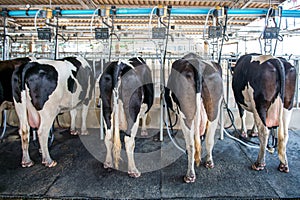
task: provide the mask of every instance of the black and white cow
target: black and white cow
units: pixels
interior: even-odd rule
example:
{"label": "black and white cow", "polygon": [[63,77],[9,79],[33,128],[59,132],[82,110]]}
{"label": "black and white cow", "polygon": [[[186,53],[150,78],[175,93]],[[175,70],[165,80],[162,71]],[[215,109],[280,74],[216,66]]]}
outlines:
{"label": "black and white cow", "polygon": [[221,103],[223,99],[223,88],[221,67],[216,63],[202,60],[199,56],[193,53],[185,55],[182,59],[177,60],[173,63],[171,73],[169,77],[165,97],[168,107],[176,111],[179,115],[180,124],[183,132],[186,144],[186,148],[188,155],[188,168],[187,173],[183,180],[186,182],[194,182],[196,178],[194,167],[194,161],[199,166],[201,159],[201,146],[200,137],[206,133],[206,145],[207,155],[205,167],[209,168],[213,168],[214,164],[212,156],[212,152],[214,144],[214,139],[215,133],[218,123]]}
{"label": "black and white cow", "polygon": [[11,78],[14,70],[20,66],[27,63],[32,60],[35,60],[35,58],[27,57],[23,57],[25,58],[18,58],[10,60],[0,61],[0,112],[1,112],[5,109],[9,109],[13,107],[13,98],[12,93]]}
{"label": "black and white cow", "polygon": [[296,69],[288,62],[282,58],[277,58],[270,55],[249,54],[240,57],[236,64],[233,75],[232,86],[235,99],[237,103],[240,115],[242,119],[242,126],[243,132],[246,132],[245,128],[244,109],[253,113],[255,123],[258,129],[258,133],[260,144],[260,149],[257,160],[252,166],[252,169],[257,170],[263,170],[265,166],[265,152],[269,136],[269,132],[268,128],[278,127],[278,151],[280,163],[278,169],[283,172],[287,172],[289,171],[286,153],[286,146],[288,139],[288,127],[291,116],[295,91],[296,75]]}
{"label": "black and white cow", "polygon": [[105,143],[107,150],[106,159],[104,163],[104,168],[109,168],[113,167],[113,157],[115,167],[119,168],[119,163],[121,147],[120,136],[120,129],[126,132],[125,140],[125,144],[128,160],[128,174],[132,177],[139,177],[141,174],[136,167],[134,160],[135,136],[136,136],[139,124],[139,119],[143,114],[147,113],[153,104],[154,96],[154,90],[151,73],[150,69],[142,58],[130,58],[132,59],[110,63],[101,76],[99,84],[100,86],[100,97],[102,101],[105,125]]}
{"label": "black and white cow", "polygon": [[[86,126],[86,118],[90,101],[93,93],[94,81],[93,71],[85,59],[78,57],[69,57],[59,60],[46,60],[44,59],[33,61],[21,66],[14,71],[12,78],[13,97],[16,111],[19,118],[20,125],[19,132],[21,138],[23,155],[22,160],[22,167],[29,167],[33,165],[28,152],[29,140],[29,127],[36,128],[42,153],[42,163],[49,167],[54,167],[57,163],[50,157],[47,144],[49,131],[56,116],[61,112],[70,111],[71,117],[76,115],[76,108],[82,105],[82,119],[81,134],[88,134]],[[75,120],[71,122],[71,130],[75,130]]]}

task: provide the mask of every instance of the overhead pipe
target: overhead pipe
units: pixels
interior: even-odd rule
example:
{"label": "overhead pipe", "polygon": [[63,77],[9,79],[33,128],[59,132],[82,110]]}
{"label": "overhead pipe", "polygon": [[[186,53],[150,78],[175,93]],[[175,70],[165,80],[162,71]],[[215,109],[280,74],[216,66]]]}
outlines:
{"label": "overhead pipe", "polygon": [[[205,15],[209,12],[209,8],[173,8],[171,12],[172,15]],[[151,8],[119,8],[115,11],[117,15],[150,15],[152,10]],[[228,11],[228,15],[230,16],[243,15],[266,15],[268,10],[269,9],[229,9]],[[39,10],[10,10],[12,11],[8,11],[8,16],[13,17],[34,17],[37,11]],[[93,15],[93,14],[95,10],[61,10],[61,16],[83,15]],[[300,17],[300,10],[283,10],[282,13],[282,17]],[[57,11],[53,10],[53,15],[55,15]],[[1,16],[3,11],[1,11]]]}

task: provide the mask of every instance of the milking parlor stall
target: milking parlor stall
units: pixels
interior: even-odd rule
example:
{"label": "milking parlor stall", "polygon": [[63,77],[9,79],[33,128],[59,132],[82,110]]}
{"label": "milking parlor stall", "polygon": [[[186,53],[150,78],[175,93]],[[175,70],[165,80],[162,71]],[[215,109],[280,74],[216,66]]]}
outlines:
{"label": "milking parlor stall", "polygon": [[0,112],[0,198],[17,199],[265,199],[300,199],[300,113],[299,109],[300,11],[300,0],[233,0],[229,1],[135,0],[0,0]]}

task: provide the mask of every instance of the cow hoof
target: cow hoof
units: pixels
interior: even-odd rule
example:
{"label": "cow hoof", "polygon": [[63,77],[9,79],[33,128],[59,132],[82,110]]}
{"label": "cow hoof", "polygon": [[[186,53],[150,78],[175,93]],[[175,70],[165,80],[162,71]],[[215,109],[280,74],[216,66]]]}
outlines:
{"label": "cow hoof", "polygon": [[32,161],[27,162],[23,161],[22,162],[21,164],[23,168],[25,168],[30,167],[34,165],[34,162]]}
{"label": "cow hoof", "polygon": [[267,165],[264,163],[260,163],[256,162],[252,165],[252,169],[258,171],[264,170],[264,167]]}
{"label": "cow hoof", "polygon": [[289,168],[287,164],[280,163],[278,167],[278,169],[281,173],[282,172],[288,173],[289,172]]}
{"label": "cow hoof", "polygon": [[243,138],[248,138],[248,136],[246,132],[242,131],[241,136]]}
{"label": "cow hoof", "polygon": [[86,131],[83,131],[82,130],[81,135],[89,135],[89,133],[86,129]]}
{"label": "cow hoof", "polygon": [[103,166],[105,170],[106,169],[110,169],[113,168],[112,164],[109,162],[104,162]]}
{"label": "cow hoof", "polygon": [[141,132],[141,136],[148,136],[148,134],[147,130],[142,130]]}
{"label": "cow hoof", "polygon": [[57,164],[57,162],[52,160],[49,164],[49,162],[43,162],[44,165],[49,168],[55,167]]}
{"label": "cow hoof", "polygon": [[212,161],[208,161],[205,163],[205,167],[209,169],[215,168],[214,167],[214,163]]}
{"label": "cow hoof", "polygon": [[184,182],[187,183],[194,183],[196,179],[197,178],[193,175],[189,176],[185,176],[184,178]]}
{"label": "cow hoof", "polygon": [[253,132],[253,130],[250,134],[249,133],[250,137],[258,137],[258,132]]}
{"label": "cow hoof", "polygon": [[76,130],[70,130],[70,134],[73,135],[79,135],[79,132]]}
{"label": "cow hoof", "polygon": [[141,173],[138,171],[128,171],[128,175],[133,178],[137,178],[141,176]]}

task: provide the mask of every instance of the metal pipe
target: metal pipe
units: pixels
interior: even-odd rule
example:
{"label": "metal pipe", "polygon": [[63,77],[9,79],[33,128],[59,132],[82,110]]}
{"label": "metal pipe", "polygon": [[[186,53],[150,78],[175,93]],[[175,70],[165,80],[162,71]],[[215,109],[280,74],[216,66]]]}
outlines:
{"label": "metal pipe", "polygon": [[[171,12],[172,15],[205,15],[208,13],[209,9],[205,8],[173,8]],[[150,8],[119,8],[115,11],[117,15],[150,15],[152,9]],[[269,9],[228,9],[228,15],[234,16],[235,15],[266,15],[268,10]],[[30,11],[22,10],[11,10],[13,11],[8,11],[8,15],[11,17],[34,17],[34,16],[38,10],[28,10]],[[95,11],[90,9],[88,10],[61,10],[61,15],[63,16],[80,15],[92,15]],[[300,10],[282,10],[282,17],[300,17]],[[56,11],[54,9],[53,11],[53,15],[55,15]],[[0,12],[2,14],[3,11]],[[26,14],[27,11],[27,16]]]}
{"label": "metal pipe", "polygon": [[5,15],[3,17],[3,32],[2,47],[2,59],[3,61],[7,59],[6,56],[7,45],[6,40],[7,35],[6,34],[6,27],[7,19]]}

